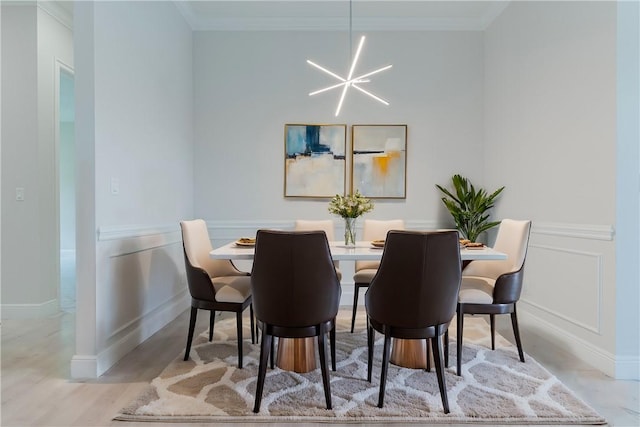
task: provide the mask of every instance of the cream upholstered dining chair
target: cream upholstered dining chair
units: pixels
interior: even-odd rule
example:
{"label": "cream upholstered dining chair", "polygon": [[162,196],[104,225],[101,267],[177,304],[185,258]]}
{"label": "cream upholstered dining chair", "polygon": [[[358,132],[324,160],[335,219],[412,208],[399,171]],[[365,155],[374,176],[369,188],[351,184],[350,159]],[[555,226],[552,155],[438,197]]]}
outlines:
{"label": "cream upholstered dining chair", "polygon": [[[360,288],[367,288],[375,275],[380,262],[378,261],[355,261],[354,288],[354,296],[351,327],[351,331],[353,334],[355,322]],[[393,230],[404,230],[405,227],[404,220],[381,220],[365,219],[363,225],[363,240],[368,241],[385,239],[388,231]]]}
{"label": "cream upholstered dining chair", "polygon": [[187,343],[184,359],[188,361],[198,309],[210,310],[209,341],[213,338],[215,311],[228,311],[236,313],[238,350],[238,367],[242,368],[243,361],[242,314],[246,308],[250,307],[250,315],[252,343],[255,343],[254,319],[251,290],[251,279],[249,273],[239,271],[230,260],[215,260],[210,258],[209,254],[212,248],[206,224],[202,219],[180,222],[182,233],[184,258],[188,284],[191,297],[191,309]]}
{"label": "cream upholstered dining chair", "polygon": [[517,321],[516,304],[520,297],[522,288],[525,260],[527,252],[531,226],[531,220],[519,220],[505,219],[501,222],[493,249],[507,254],[507,259],[491,261],[478,260],[470,262],[462,272],[462,282],[457,304],[457,374],[461,375],[462,346],[464,319],[464,314],[484,314],[490,316],[491,339],[491,348],[495,350],[495,314],[510,314],[515,339],[521,363],[525,361]]}
{"label": "cream upholstered dining chair", "polygon": [[[334,222],[331,220],[296,220],[294,226],[294,231],[315,231],[317,230],[326,232],[325,233],[328,241],[335,241]],[[334,265],[336,269],[336,273],[340,281],[342,277],[342,274],[339,268],[339,261],[333,261]]]}

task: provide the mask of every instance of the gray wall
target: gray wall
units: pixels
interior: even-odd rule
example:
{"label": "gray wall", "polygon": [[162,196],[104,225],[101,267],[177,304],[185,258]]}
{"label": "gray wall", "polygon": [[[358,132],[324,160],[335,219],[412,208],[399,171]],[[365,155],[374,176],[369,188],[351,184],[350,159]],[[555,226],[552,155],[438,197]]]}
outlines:
{"label": "gray wall", "polygon": [[[56,168],[55,69],[59,61],[73,67],[72,34],[70,30],[34,4],[27,3],[23,5],[2,5],[2,58],[3,76],[2,111],[4,126],[2,130],[2,229],[3,260],[2,279],[2,315],[12,317],[43,317],[58,311],[58,297],[59,259]],[[16,201],[16,188],[24,188],[24,201]],[[33,269],[34,261],[39,268]]]}
{"label": "gray wall", "polygon": [[453,173],[460,173],[482,182],[483,164],[477,160],[482,157],[483,111],[483,52],[481,32],[431,32],[368,32],[358,71],[363,73],[391,63],[395,67],[373,77],[367,88],[390,101],[390,106],[385,106],[353,90],[348,94],[339,117],[334,116],[340,93],[336,91],[309,97],[308,93],[334,82],[305,62],[310,59],[339,73],[349,71],[348,34],[337,32],[196,32],[194,39],[195,111],[195,214],[210,221],[292,221],[297,218],[332,218],[327,209],[327,200],[318,201],[283,198],[284,154],[284,124],[292,123],[407,124],[407,200],[377,200],[375,209],[365,217],[382,219],[401,217],[408,221],[449,221],[439,199],[435,183],[448,184]]}
{"label": "gray wall", "polygon": [[[520,2],[511,4],[485,31],[485,136],[484,140],[485,182],[489,187],[505,184],[507,188],[496,211],[498,217],[530,218],[534,221],[520,310],[523,326],[556,346],[577,355],[612,376],[637,378],[638,343],[636,314],[632,311],[621,312],[617,292],[616,263],[616,237],[624,230],[616,227],[616,157],[617,143],[616,4],[611,2]],[[617,340],[629,340],[632,327],[637,333],[622,354],[618,353]],[[624,316],[629,320],[616,324],[618,316]],[[637,292],[634,309],[637,314]]]}
{"label": "gray wall", "polygon": [[75,7],[76,75],[76,111],[78,158],[78,313],[75,354],[72,363],[72,377],[89,377],[101,374],[129,351],[183,311],[188,303],[178,222],[193,215],[193,121],[192,32],[172,2],[78,2]]}

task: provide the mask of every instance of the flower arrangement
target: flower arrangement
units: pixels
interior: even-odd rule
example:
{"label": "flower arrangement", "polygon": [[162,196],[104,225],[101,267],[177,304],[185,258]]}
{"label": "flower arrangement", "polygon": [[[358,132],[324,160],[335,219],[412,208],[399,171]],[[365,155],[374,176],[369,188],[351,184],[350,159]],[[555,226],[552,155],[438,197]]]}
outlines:
{"label": "flower arrangement", "polygon": [[353,194],[343,196],[336,194],[330,201],[328,209],[330,213],[341,216],[345,221],[345,245],[350,246],[355,246],[356,238],[356,233],[355,220],[360,216],[372,210],[374,206],[372,202],[361,194],[358,190]]}
{"label": "flower arrangement", "polygon": [[361,194],[358,190],[353,194],[343,196],[336,194],[331,200],[328,209],[330,213],[338,215],[344,218],[356,218],[372,210],[374,206],[372,202]]}

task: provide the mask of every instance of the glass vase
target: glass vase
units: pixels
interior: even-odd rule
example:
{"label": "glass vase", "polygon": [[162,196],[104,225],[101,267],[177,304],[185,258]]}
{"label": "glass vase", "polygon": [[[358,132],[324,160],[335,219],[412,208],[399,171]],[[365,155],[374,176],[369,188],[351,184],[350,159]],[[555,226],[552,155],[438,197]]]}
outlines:
{"label": "glass vase", "polygon": [[345,224],[344,241],[346,246],[355,246],[356,242],[356,218],[344,218]]}

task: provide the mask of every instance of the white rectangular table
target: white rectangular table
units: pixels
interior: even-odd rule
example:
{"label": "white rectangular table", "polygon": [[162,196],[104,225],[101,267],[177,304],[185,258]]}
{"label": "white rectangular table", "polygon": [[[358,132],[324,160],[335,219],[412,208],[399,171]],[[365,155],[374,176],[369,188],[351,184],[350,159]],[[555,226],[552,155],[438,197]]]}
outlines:
{"label": "white rectangular table", "polygon": [[[315,362],[314,339],[296,338],[292,339],[279,339],[277,365],[282,369],[292,370],[296,372],[306,372],[315,369]],[[391,363],[411,368],[426,368],[426,346],[424,340],[405,340],[395,339],[391,359]],[[348,261],[367,260],[378,261],[382,259],[383,248],[373,248],[370,242],[362,241],[357,242],[355,247],[348,247],[339,241],[329,241],[332,258],[337,261]],[[254,256],[254,246],[239,246],[234,241],[209,252],[212,259],[253,260]],[[461,261],[482,260],[496,260],[507,259],[507,255],[488,247],[480,249],[460,249]],[[305,360],[297,360],[296,355],[297,355]]]}
{"label": "white rectangular table", "polygon": [[[374,248],[369,242],[361,241],[357,242],[355,247],[346,247],[342,242],[336,241],[330,241],[330,246],[331,254],[333,259],[338,261],[357,260],[380,260],[383,252],[382,248]],[[209,256],[214,259],[249,260],[253,260],[254,256],[254,247],[241,246],[237,246],[235,242],[231,242],[225,245],[211,251]],[[460,249],[461,260],[465,261],[476,260],[499,260],[508,258],[506,254],[496,251],[488,246],[481,249]]]}

